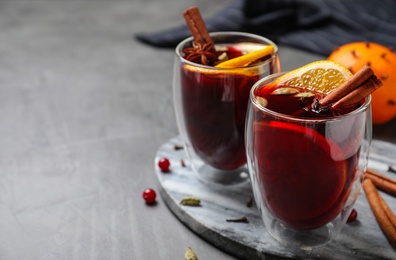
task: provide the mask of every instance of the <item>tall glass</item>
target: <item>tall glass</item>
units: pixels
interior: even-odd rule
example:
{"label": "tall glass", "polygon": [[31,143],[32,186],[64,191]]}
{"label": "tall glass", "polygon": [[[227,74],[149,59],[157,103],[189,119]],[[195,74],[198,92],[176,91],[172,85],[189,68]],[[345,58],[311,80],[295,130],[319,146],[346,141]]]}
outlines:
{"label": "tall glass", "polygon": [[[248,164],[255,200],[267,230],[275,239],[287,245],[306,249],[311,247],[325,244],[335,238],[344,225],[360,192],[362,175],[367,166],[369,149],[371,142],[371,114],[370,105],[371,97],[366,98],[358,108],[343,115],[318,118],[309,117],[305,118],[278,113],[267,108],[270,101],[261,99],[256,93],[264,93],[264,89],[282,74],[275,74],[258,81],[251,90],[248,114],[246,125],[246,148]],[[276,98],[271,101],[276,103]]]}
{"label": "tall glass", "polygon": [[226,185],[237,184],[248,180],[244,140],[244,130],[246,113],[250,90],[254,83],[265,76],[279,71],[277,60],[277,46],[271,41],[263,37],[251,34],[236,32],[219,32],[210,34],[216,46],[232,46],[240,44],[259,44],[262,48],[268,45],[273,45],[275,52],[262,62],[251,66],[234,68],[219,68],[193,63],[183,58],[182,50],[192,47],[193,38],[191,37],[181,42],[176,48],[176,55],[174,65],[174,74],[173,83],[175,111],[180,134],[192,169],[200,179],[208,183]]}

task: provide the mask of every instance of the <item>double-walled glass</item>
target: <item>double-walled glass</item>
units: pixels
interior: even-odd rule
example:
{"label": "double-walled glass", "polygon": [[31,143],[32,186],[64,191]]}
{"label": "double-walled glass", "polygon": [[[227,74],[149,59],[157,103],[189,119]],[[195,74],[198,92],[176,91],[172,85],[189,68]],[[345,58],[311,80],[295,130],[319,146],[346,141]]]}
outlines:
{"label": "double-walled glass", "polygon": [[233,46],[239,44],[259,44],[263,47],[273,44],[275,52],[268,56],[266,60],[257,64],[238,68],[219,68],[193,63],[183,58],[183,49],[192,47],[193,37],[189,38],[181,42],[176,48],[176,56],[174,64],[174,74],[173,83],[175,112],[181,137],[192,169],[200,179],[208,183],[227,185],[237,184],[248,180],[244,140],[244,134],[245,120],[250,90],[254,83],[265,76],[280,70],[277,55],[277,46],[271,41],[263,37],[251,34],[235,32],[219,32],[210,34],[216,46]]}
{"label": "double-walled glass", "polygon": [[366,98],[363,104],[353,111],[346,114],[334,117],[316,118],[304,118],[277,113],[266,108],[266,103],[256,95],[282,74],[275,74],[261,80],[255,84],[250,93],[250,100],[246,128],[246,147],[249,169],[255,200],[267,230],[275,238],[284,244],[302,248],[308,248],[327,243],[336,237],[344,225],[360,192],[362,174],[367,167],[369,149],[371,142],[371,122],[370,97]]}

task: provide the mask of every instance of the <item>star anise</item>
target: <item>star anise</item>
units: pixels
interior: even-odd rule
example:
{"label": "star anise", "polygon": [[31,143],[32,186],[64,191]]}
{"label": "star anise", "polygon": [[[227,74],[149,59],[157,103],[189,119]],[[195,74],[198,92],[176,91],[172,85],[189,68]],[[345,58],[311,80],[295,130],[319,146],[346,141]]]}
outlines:
{"label": "star anise", "polygon": [[218,60],[218,58],[216,54],[215,55],[214,47],[213,43],[206,43],[202,45],[201,43],[194,41],[193,43],[193,47],[184,49],[183,52],[186,56],[184,58],[189,61],[196,63],[199,63],[204,65],[213,66]]}

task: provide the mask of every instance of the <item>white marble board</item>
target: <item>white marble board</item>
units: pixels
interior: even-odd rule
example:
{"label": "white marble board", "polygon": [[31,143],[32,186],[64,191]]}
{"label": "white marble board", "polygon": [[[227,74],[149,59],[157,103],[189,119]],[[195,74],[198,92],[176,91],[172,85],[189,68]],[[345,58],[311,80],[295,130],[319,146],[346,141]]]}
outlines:
{"label": "white marble board", "polygon": [[[155,167],[160,193],[163,200],[178,219],[192,230],[199,236],[215,246],[239,258],[252,260],[259,259],[344,259],[396,259],[396,250],[390,245],[377,223],[362,190],[354,207],[358,212],[358,220],[348,224],[344,227],[341,234],[332,242],[322,247],[316,248],[310,251],[300,250],[293,250],[282,245],[272,239],[265,228],[254,203],[251,207],[246,206],[253,196],[249,183],[227,187],[215,187],[207,185],[198,180],[189,167],[187,158],[183,149],[175,149],[175,145],[182,146],[179,136],[171,139],[158,149],[155,159]],[[389,166],[396,167],[396,145],[381,141],[373,141],[369,161],[369,168],[385,174],[396,179],[396,174],[388,171]],[[181,199],[187,196],[193,196],[201,199],[201,207],[192,207],[180,205]],[[168,174],[161,172],[156,163],[162,157],[167,157],[171,162],[171,170]],[[396,213],[396,198],[381,192],[384,198],[392,209]],[[246,216],[248,223],[236,222],[229,222],[225,220],[238,218]],[[181,161],[185,162],[184,167]]]}

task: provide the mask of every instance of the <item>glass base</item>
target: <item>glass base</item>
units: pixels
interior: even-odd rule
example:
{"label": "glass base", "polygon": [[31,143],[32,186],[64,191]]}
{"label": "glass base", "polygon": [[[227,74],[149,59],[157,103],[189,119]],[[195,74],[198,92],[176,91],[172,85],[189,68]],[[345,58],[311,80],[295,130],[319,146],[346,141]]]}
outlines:
{"label": "glass base", "polygon": [[210,185],[227,186],[231,186],[240,184],[245,183],[249,181],[249,175],[246,166],[244,166],[235,170],[229,171],[225,171],[217,169],[206,164],[204,164],[199,167],[197,167],[194,171],[199,179],[205,183]]}
{"label": "glass base", "polygon": [[270,228],[268,228],[269,233],[277,240],[281,243],[290,246],[304,250],[311,250],[315,247],[322,246],[331,241],[336,235],[336,231],[333,224],[330,223],[324,226],[315,229],[305,230],[299,230],[293,229],[285,225],[277,220],[273,220],[271,224]]}

